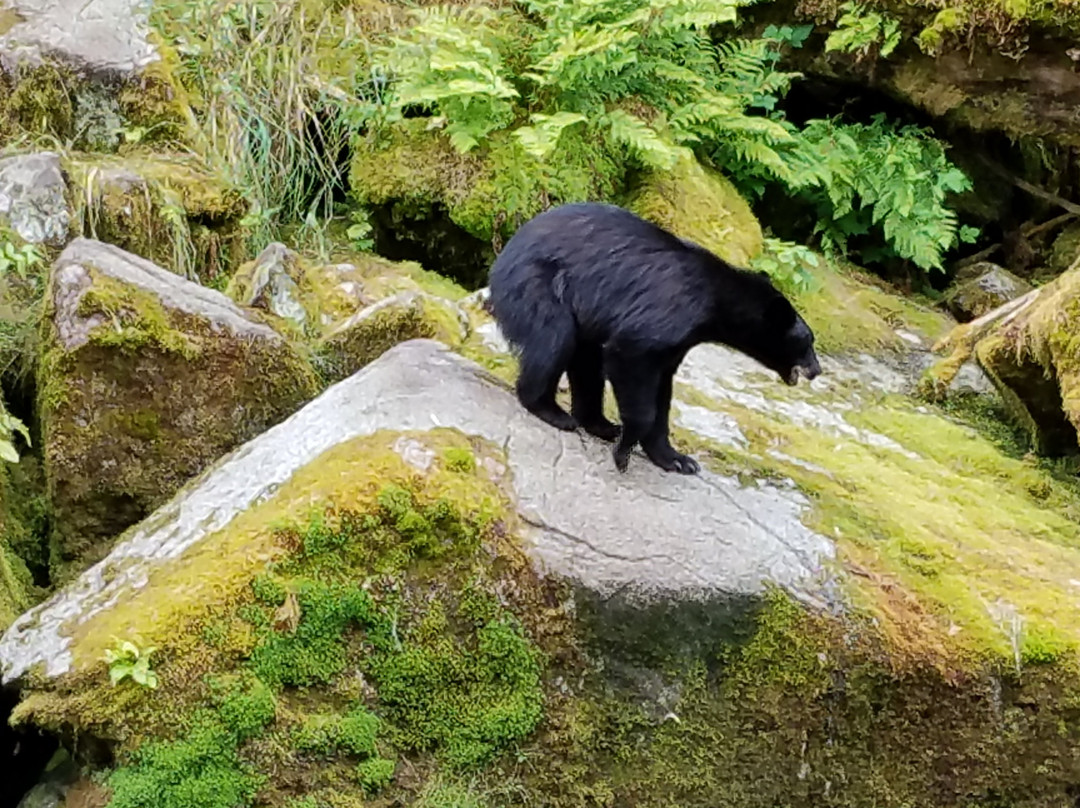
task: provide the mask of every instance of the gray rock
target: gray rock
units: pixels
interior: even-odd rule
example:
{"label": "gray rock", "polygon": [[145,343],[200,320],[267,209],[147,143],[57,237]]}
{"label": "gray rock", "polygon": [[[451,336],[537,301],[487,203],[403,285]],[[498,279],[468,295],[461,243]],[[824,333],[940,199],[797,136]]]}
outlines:
{"label": "gray rock", "polygon": [[283,318],[291,321],[301,328],[306,324],[308,316],[301,300],[301,293],[298,285],[290,275],[289,268],[296,260],[296,255],[283,244],[276,242],[267,246],[256,259],[252,272],[252,281],[246,299],[239,301],[244,305],[261,307]]}
{"label": "gray rock", "polygon": [[56,360],[45,363],[40,383],[52,393],[43,397],[39,413],[45,438],[42,447],[56,529],[52,535],[52,573],[60,581],[106,554],[115,535],[164,502],[185,482],[226,453],[294,412],[318,392],[317,378],[303,353],[268,326],[251,319],[227,296],[189,281],[113,245],[80,238],[70,243],[54,264],[50,284],[50,319],[42,345],[43,355]]}
{"label": "gray rock", "polygon": [[[696,478],[665,474],[638,456],[624,476],[614,469],[609,446],[574,433],[558,432],[522,410],[511,392],[476,365],[431,340],[416,340],[398,345],[285,420],[218,461],[148,519],[131,529],[105,559],[15,622],[0,640],[0,674],[10,682],[39,664],[46,675],[57,676],[72,668],[68,634],[133,589],[145,586],[153,569],[210,537],[327,450],[347,440],[382,430],[400,431],[452,427],[504,447],[521,518],[528,528],[532,558],[545,571],[567,577],[602,597],[615,593],[642,599],[757,596],[771,582],[811,600],[828,584],[821,565],[835,554],[832,542],[804,527],[799,518],[808,504],[799,493],[765,483],[743,488],[736,480],[705,472]],[[402,445],[418,464],[424,454]]]}
{"label": "gray rock", "polygon": [[59,155],[53,152],[40,152],[0,159],[0,219],[28,243],[60,247],[67,241],[71,217],[66,196],[67,185],[62,169]]}
{"label": "gray rock", "polygon": [[951,314],[960,322],[966,322],[981,316],[1031,290],[1031,285],[1007,270],[990,262],[979,262],[961,270],[958,274],[953,287],[946,296],[945,300]]}
{"label": "gray rock", "polygon": [[38,65],[46,58],[56,59],[75,68],[94,74],[133,75],[160,57],[149,40],[148,0],[0,0],[0,21],[6,19],[15,21],[6,29],[0,24],[0,65],[9,71],[21,64]]}
{"label": "gray rock", "polygon": [[268,326],[253,321],[231,300],[222,293],[188,281],[140,257],[109,244],[81,237],[71,242],[56,261],[54,294],[57,332],[65,348],[71,350],[85,344],[91,331],[104,322],[101,314],[82,316],[78,311],[82,296],[92,283],[91,270],[101,272],[119,282],[137,287],[155,295],[165,308],[177,310],[209,321],[215,329],[226,331],[233,336],[259,338],[278,344],[284,340]]}

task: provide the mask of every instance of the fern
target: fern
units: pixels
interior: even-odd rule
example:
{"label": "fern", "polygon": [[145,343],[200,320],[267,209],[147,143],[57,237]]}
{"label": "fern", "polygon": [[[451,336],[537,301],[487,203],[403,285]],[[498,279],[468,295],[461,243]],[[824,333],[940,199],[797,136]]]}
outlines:
{"label": "fern", "polygon": [[830,33],[825,44],[825,51],[840,51],[855,54],[857,59],[863,59],[876,48],[882,58],[889,56],[899,43],[901,38],[899,21],[875,11],[868,10],[858,2],[846,2],[840,7],[844,12],[838,21],[836,30]]}
{"label": "fern", "polygon": [[879,114],[868,124],[844,124],[822,120],[810,122],[803,133],[804,143],[820,157],[817,167],[821,178],[819,227],[825,247],[846,252],[849,237],[867,235],[873,226],[880,226],[887,242],[897,254],[925,270],[940,270],[943,254],[962,239],[970,242],[975,233],[968,227],[962,233],[956,215],[946,205],[946,195],[971,189],[970,179],[949,162],[941,144],[927,132],[914,126],[893,127]]}
{"label": "fern", "polygon": [[[528,19],[511,7],[426,6],[413,12],[413,27],[378,52],[375,67],[391,79],[375,122],[392,125],[408,107],[425,109],[457,150],[464,152],[483,147],[502,156],[494,180],[501,207],[491,218],[508,222],[554,201],[582,198],[591,194],[587,154],[631,168],[669,169],[694,151],[723,169],[745,190],[759,193],[775,182],[807,199],[818,213],[817,233],[825,250],[847,252],[852,239],[881,236],[891,251],[925,269],[939,269],[944,254],[961,237],[970,238],[946,205],[946,193],[967,189],[969,181],[947,161],[940,144],[920,129],[894,129],[881,118],[866,126],[815,120],[800,129],[785,119],[777,105],[799,74],[778,69],[783,49],[801,47],[811,26],[768,26],[757,39],[733,38],[714,45],[708,29],[734,20],[743,0],[523,0]],[[896,22],[849,4],[829,47],[863,54],[871,46],[886,55],[897,43]],[[573,172],[561,170],[574,149]]]}
{"label": "fern", "polygon": [[512,100],[520,95],[504,75],[499,40],[491,26],[492,14],[487,8],[441,5],[418,9],[413,14],[414,25],[407,38],[393,38],[390,45],[378,52],[395,81],[392,105],[392,115],[400,115],[404,108],[414,106],[439,112],[446,126],[446,133],[457,150],[466,152],[478,146],[490,133],[507,125],[515,117]]}

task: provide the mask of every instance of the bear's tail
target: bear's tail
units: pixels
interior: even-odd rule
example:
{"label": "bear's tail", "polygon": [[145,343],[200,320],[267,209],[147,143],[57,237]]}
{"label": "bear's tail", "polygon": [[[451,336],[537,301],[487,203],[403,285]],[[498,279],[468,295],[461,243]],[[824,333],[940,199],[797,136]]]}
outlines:
{"label": "bear's tail", "polygon": [[504,251],[492,268],[489,285],[491,310],[505,339],[523,353],[554,356],[564,352],[568,341],[572,344],[576,325],[570,305],[564,298],[562,283],[563,275],[558,266],[550,261],[525,258],[515,261]]}

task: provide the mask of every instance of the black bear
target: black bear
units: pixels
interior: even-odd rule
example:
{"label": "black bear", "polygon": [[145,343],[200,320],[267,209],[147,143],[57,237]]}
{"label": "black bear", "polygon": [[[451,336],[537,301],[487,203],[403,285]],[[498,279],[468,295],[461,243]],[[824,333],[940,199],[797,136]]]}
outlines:
{"label": "black bear", "polygon": [[[528,411],[560,430],[583,429],[608,442],[619,437],[613,452],[617,469],[625,471],[631,449],[639,442],[649,459],[663,470],[691,474],[699,472],[698,462],[671,447],[668,424],[674,373],[689,350],[701,342],[720,342],[744,353],[778,373],[787,384],[795,385],[800,373],[810,380],[821,373],[810,328],[764,274],[733,267],[706,249],[614,205],[575,202],[550,209],[527,222],[510,239],[491,267],[489,306],[504,336],[520,353],[520,373],[516,387],[519,400]],[[605,377],[611,382],[622,422],[621,429],[604,418],[602,407]],[[571,389],[572,415],[556,404],[557,384],[566,371]]]}

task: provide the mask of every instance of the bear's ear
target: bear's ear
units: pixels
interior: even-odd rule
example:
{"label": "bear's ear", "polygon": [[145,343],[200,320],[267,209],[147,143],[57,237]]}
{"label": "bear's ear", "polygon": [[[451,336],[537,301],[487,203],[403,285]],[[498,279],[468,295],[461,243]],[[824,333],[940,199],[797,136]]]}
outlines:
{"label": "bear's ear", "polygon": [[777,295],[770,300],[765,309],[766,321],[773,327],[781,331],[786,331],[795,325],[797,317],[795,310],[788,300],[781,295]]}

